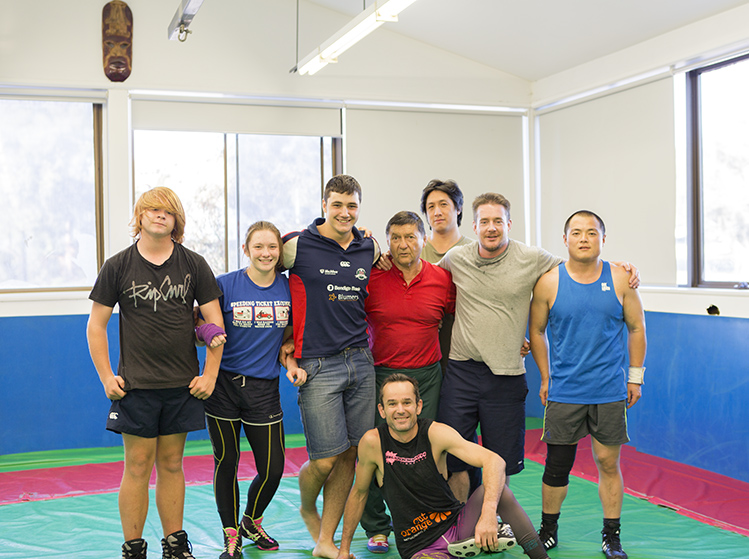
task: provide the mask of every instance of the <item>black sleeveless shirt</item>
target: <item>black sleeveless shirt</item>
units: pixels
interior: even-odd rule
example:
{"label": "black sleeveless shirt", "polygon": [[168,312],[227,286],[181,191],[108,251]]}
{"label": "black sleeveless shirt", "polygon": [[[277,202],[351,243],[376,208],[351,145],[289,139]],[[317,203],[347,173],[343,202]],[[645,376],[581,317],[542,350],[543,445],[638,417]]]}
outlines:
{"label": "black sleeveless shirt", "polygon": [[434,460],[428,433],[432,420],[419,418],[417,436],[408,443],[401,443],[391,437],[386,423],[378,425],[383,459],[383,481],[382,492],[392,515],[396,542],[399,553],[403,559],[408,559],[415,553],[435,542],[454,524],[463,505],[455,498],[446,481],[438,470]]}

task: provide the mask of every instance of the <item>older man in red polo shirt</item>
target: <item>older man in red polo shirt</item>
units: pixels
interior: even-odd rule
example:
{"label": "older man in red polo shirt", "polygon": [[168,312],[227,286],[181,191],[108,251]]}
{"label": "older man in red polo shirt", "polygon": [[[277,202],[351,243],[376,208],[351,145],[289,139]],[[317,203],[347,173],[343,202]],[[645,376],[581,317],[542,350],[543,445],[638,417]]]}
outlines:
{"label": "older man in red polo shirt", "polygon": [[[389,270],[372,269],[365,306],[369,331],[369,343],[374,358],[378,391],[386,378],[396,372],[405,374],[417,380],[423,401],[422,417],[432,419],[436,418],[442,378],[439,330],[443,317],[447,314],[453,314],[455,309],[455,289],[449,272],[420,258],[426,237],[424,225],[420,217],[413,212],[403,211],[392,216],[386,227],[386,234],[393,265]],[[392,529],[379,488],[373,484],[361,523],[369,538],[368,550],[375,553],[385,553],[389,547],[387,538]],[[376,413],[375,423],[384,421]]]}

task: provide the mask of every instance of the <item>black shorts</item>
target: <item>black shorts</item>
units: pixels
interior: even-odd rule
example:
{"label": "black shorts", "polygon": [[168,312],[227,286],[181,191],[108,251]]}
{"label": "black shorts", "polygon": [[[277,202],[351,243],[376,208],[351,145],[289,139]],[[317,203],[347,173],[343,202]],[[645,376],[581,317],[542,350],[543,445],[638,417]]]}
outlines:
{"label": "black shorts", "polygon": [[603,445],[612,446],[622,445],[629,442],[627,430],[627,400],[601,404],[571,404],[548,401],[544,416],[543,432],[541,440],[549,444],[566,445],[575,444],[589,434]]}
{"label": "black shorts", "polygon": [[244,423],[251,425],[268,425],[280,422],[283,418],[283,413],[280,401],[279,384],[279,378],[271,379],[263,379],[236,374],[220,370],[214,391],[211,396],[205,402],[205,415],[218,419],[233,421],[240,420]]}
{"label": "black shorts", "polygon": [[106,425],[107,429],[119,434],[123,433],[148,438],[200,430],[205,428],[205,422],[203,401],[192,396],[188,387],[163,389],[131,389],[122,399],[112,401]]}
{"label": "black shorts", "polygon": [[[524,470],[525,414],[525,401],[528,391],[525,374],[513,376],[495,375],[485,363],[473,361],[457,361],[450,359],[440,392],[438,421],[450,425],[468,440],[473,440],[477,425],[481,425],[482,445],[505,459],[507,475],[512,475]],[[449,454],[447,460],[448,469],[452,472],[466,471],[469,465]]]}

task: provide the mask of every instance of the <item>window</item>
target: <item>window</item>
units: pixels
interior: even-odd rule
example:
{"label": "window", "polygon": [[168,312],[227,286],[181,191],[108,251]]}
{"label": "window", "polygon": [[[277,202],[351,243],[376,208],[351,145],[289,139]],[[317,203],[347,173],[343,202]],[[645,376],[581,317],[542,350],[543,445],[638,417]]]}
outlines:
{"label": "window", "polygon": [[82,102],[0,99],[0,198],[2,202],[4,238],[0,251],[0,291],[91,288],[97,275],[97,184],[102,183],[95,164],[95,154],[100,153],[101,105]]}
{"label": "window", "polygon": [[688,121],[690,182],[692,186],[689,282],[691,286],[716,287],[746,287],[749,280],[749,102],[749,55],[692,70],[687,76]]}
{"label": "window", "polygon": [[341,160],[333,153],[340,148],[340,141],[330,137],[140,130],[135,130],[134,137],[135,197],[153,186],[169,186],[179,195],[186,212],[185,245],[205,257],[216,274],[235,269],[247,261],[240,250],[248,225],[258,220],[272,221],[282,233],[306,227],[321,211],[322,186],[334,173],[335,162]]}

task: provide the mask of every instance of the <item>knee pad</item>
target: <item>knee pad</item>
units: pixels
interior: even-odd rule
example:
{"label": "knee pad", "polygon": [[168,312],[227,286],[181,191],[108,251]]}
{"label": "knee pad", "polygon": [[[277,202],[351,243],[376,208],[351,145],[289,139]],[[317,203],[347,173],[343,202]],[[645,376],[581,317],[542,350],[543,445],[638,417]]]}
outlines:
{"label": "knee pad", "polygon": [[547,444],[547,455],[545,468],[542,480],[544,484],[553,487],[563,487],[568,485],[569,481],[569,475],[575,460],[577,445],[561,445]]}

